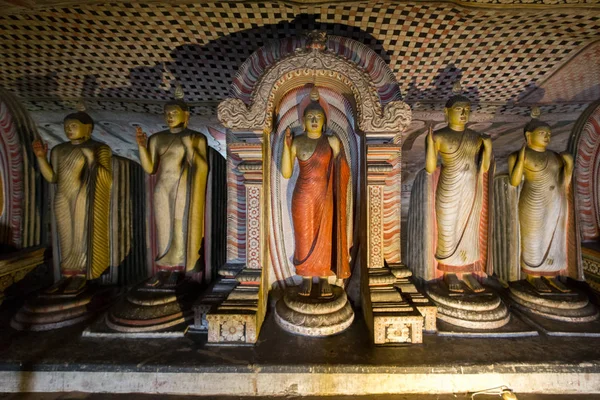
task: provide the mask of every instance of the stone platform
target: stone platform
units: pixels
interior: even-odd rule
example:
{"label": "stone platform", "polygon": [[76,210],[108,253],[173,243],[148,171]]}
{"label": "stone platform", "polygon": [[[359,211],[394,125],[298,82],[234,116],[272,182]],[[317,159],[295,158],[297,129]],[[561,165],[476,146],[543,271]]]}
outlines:
{"label": "stone platform", "polygon": [[50,332],[19,332],[9,327],[9,319],[20,305],[7,302],[0,308],[0,387],[6,392],[91,392],[225,395],[236,396],[356,395],[400,393],[465,393],[505,385],[520,393],[600,393],[600,338],[582,338],[544,336],[515,338],[460,338],[425,335],[422,345],[386,347],[372,345],[367,328],[357,309],[357,316],[349,329],[334,337],[322,338],[301,337],[285,332],[275,324],[272,311],[268,314],[256,346],[237,347],[206,346],[206,335],[188,335],[182,338],[164,339],[81,338],[84,326],[73,326]]}

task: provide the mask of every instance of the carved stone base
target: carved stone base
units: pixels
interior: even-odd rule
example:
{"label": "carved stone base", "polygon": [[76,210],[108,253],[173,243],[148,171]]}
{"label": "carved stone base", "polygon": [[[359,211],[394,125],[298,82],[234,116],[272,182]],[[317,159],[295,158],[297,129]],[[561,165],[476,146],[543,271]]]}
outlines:
{"label": "carved stone base", "polygon": [[599,246],[594,244],[593,249],[591,246],[593,245],[589,243],[582,245],[582,255],[583,267],[585,275],[585,280],[594,291],[596,296],[600,299],[600,249],[598,249]]}
{"label": "carved stone base", "polygon": [[194,316],[192,305],[195,300],[200,294],[200,284],[185,278],[184,280],[172,288],[158,287],[149,287],[145,282],[135,287],[110,309],[106,316],[106,325],[111,329],[118,332],[129,333],[154,332],[166,330],[185,330]]}
{"label": "carved stone base", "polygon": [[499,296],[488,288],[484,291],[480,293],[469,292],[463,293],[455,293],[448,290],[446,285],[442,282],[432,282],[427,284],[426,292],[437,306],[437,318],[450,324],[465,328],[479,330],[491,330],[500,328],[507,324],[511,318],[507,308]]}
{"label": "carved stone base", "polygon": [[74,325],[94,317],[97,313],[106,308],[115,297],[115,293],[113,289],[105,288],[86,288],[78,293],[70,295],[62,294],[40,294],[28,301],[24,305],[11,320],[11,325],[14,329],[32,331],[45,331],[64,327]]}
{"label": "carved stone base", "polygon": [[348,301],[345,291],[340,287],[332,285],[333,296],[327,299],[317,298],[317,289],[313,286],[313,293],[307,297],[299,296],[299,287],[293,287],[286,289],[283,298],[278,301],[275,307],[275,319],[279,326],[291,333],[315,337],[323,337],[337,334],[348,328],[354,319],[354,313]]}
{"label": "carved stone base", "polygon": [[597,320],[599,316],[598,310],[594,305],[590,303],[587,295],[575,289],[570,292],[560,292],[554,289],[549,293],[538,293],[531,284],[524,280],[510,283],[510,299],[518,309],[530,313],[549,319],[559,321],[571,323],[585,323]]}
{"label": "carved stone base", "polygon": [[24,278],[27,274],[39,265],[44,263],[46,249],[41,247],[35,247],[13,252],[8,254],[0,255],[0,305],[4,299],[4,292],[8,287]]}
{"label": "carved stone base", "polygon": [[261,325],[258,320],[258,315],[256,311],[250,310],[245,311],[243,310],[221,310],[217,313],[207,315],[208,325],[208,340],[210,344],[227,345],[237,345],[252,344],[256,343]]}

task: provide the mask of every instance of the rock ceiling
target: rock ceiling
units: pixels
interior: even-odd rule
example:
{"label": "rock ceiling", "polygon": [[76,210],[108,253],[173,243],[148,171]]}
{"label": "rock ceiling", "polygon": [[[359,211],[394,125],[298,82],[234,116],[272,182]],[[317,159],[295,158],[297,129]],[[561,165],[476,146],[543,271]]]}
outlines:
{"label": "rock ceiling", "polygon": [[0,17],[0,85],[16,93],[33,110],[69,109],[78,98],[94,101],[98,109],[157,113],[161,111],[157,103],[170,97],[175,82],[183,84],[187,100],[197,104],[196,114],[211,114],[216,103],[227,96],[232,78],[241,64],[257,48],[274,39],[302,34],[316,28],[360,41],[370,46],[385,60],[396,75],[406,100],[416,110],[427,110],[445,100],[454,81],[460,77],[468,94],[483,111],[490,107],[492,113],[510,113],[514,105],[545,104],[553,106],[547,112],[580,112],[587,103],[599,98],[600,7],[596,4],[569,6],[519,8],[475,8],[449,3],[415,2],[333,2],[328,5],[234,2],[172,3],[140,2],[69,4],[74,2],[53,0],[41,1],[12,0]]}

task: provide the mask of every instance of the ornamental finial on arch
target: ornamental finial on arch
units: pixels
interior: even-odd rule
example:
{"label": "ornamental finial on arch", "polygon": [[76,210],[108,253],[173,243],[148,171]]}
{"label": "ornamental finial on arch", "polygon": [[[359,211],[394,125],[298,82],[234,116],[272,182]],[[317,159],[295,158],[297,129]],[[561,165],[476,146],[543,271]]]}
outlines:
{"label": "ornamental finial on arch", "polygon": [[326,31],[314,30],[306,34],[306,48],[309,49],[323,51],[326,49],[327,35]]}

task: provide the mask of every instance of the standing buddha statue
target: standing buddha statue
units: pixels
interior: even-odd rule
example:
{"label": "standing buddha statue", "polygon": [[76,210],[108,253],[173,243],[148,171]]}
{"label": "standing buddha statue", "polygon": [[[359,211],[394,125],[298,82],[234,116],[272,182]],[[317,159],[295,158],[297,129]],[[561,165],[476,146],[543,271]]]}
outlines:
{"label": "standing buddha statue", "polygon": [[[292,213],[295,243],[294,262],[297,274],[303,277],[299,295],[308,297],[311,293],[313,277],[319,277],[319,297],[329,297],[333,295],[328,280],[329,276],[336,275],[340,280],[350,277],[349,258],[346,233],[346,197],[349,178],[349,168],[344,156],[340,140],[336,137],[322,134],[326,125],[326,113],[319,102],[318,89],[313,88],[310,94],[311,101],[303,113],[303,123],[305,134],[292,139],[291,130],[287,127],[282,157],[282,176],[288,180],[292,175],[294,159],[298,158],[299,174],[292,197]],[[336,261],[332,267],[331,259]],[[334,252],[336,257],[332,258]]]}
{"label": "standing buddha statue", "polygon": [[178,86],[175,95],[176,99],[166,104],[164,110],[164,116],[169,129],[154,134],[148,139],[146,134],[138,126],[136,135],[142,168],[149,174],[155,176],[155,183],[152,198],[157,253],[155,260],[159,273],[147,283],[151,286],[158,286],[162,285],[173,286],[179,281],[181,273],[202,272],[204,267],[199,265],[201,245],[204,235],[204,218],[208,169],[207,156],[207,142],[204,135],[188,129],[189,108],[183,100],[183,90]]}
{"label": "standing buddha statue", "polygon": [[56,185],[52,210],[58,236],[58,257],[62,279],[49,289],[48,293],[74,294],[84,289],[87,280],[96,279],[106,270],[110,262],[109,222],[110,214],[110,197],[112,182],[112,152],[108,146],[91,138],[93,127],[93,120],[87,113],[81,111],[66,116],[64,120],[64,130],[69,142],[58,145],[52,149],[50,163],[47,158],[48,146],[39,139],[33,142],[33,148],[42,176],[49,182]]}
{"label": "standing buddha statue", "polygon": [[[498,295],[482,283],[492,273],[488,255],[488,243],[490,232],[489,200],[491,195],[489,175],[493,175],[492,145],[490,137],[467,128],[471,109],[471,101],[460,93],[460,84],[455,84],[453,90],[454,94],[447,102],[444,109],[447,126],[434,132],[430,128],[426,138],[426,152],[425,169],[417,175],[412,188],[408,225],[408,236],[414,239],[408,242],[407,261],[415,276],[425,282],[427,292],[438,307],[437,319],[467,329],[491,330],[499,328],[510,322],[510,314]],[[438,167],[438,156],[442,163]]]}
{"label": "standing buddha statue", "polygon": [[[350,171],[341,142],[337,137],[325,135],[327,117],[317,89],[313,87],[310,93],[310,102],[303,111],[304,134],[293,138],[289,127],[285,133],[281,163],[281,174],[288,180],[292,175],[295,159],[298,159],[299,171],[292,198],[291,208],[295,248],[293,260],[296,274],[303,278],[300,287],[287,287],[283,296],[276,304],[276,321],[282,328],[290,332],[311,336],[326,336],[341,332],[349,326],[355,317],[343,288],[330,285],[328,277],[335,276],[339,279],[349,278],[350,272],[346,212]],[[316,276],[319,282],[318,291],[313,291],[313,280]]]}
{"label": "standing buddha statue", "polygon": [[436,172],[438,155],[442,160],[435,197],[435,209],[437,232],[437,245],[435,255],[438,270],[442,272],[450,292],[464,292],[465,288],[458,276],[462,276],[462,280],[471,291],[480,292],[484,290],[472,273],[485,273],[485,266],[480,245],[481,236],[488,232],[481,232],[481,219],[483,211],[487,209],[484,199],[485,184],[492,157],[492,149],[491,138],[466,128],[471,108],[470,100],[462,95],[456,94],[447,101],[444,111],[448,126],[435,132],[430,129],[426,139],[426,171],[430,174]]}
{"label": "standing buddha statue", "polygon": [[189,107],[184,101],[182,88],[178,86],[175,95],[176,99],[167,103],[164,108],[164,117],[169,129],[154,134],[148,138],[141,128],[137,127],[136,138],[139,150],[141,166],[150,176],[150,215],[154,221],[147,224],[151,227],[149,247],[153,258],[154,275],[141,284],[136,286],[109,311],[106,320],[107,328],[124,333],[155,332],[167,330],[185,330],[193,317],[192,304],[198,296],[205,269],[201,255],[204,231],[206,188],[208,174],[207,143],[205,136],[188,128],[190,113]]}
{"label": "standing buddha statue", "polygon": [[511,186],[517,187],[522,184],[518,205],[518,212],[520,233],[521,267],[529,282],[540,292],[550,292],[554,289],[563,292],[569,292],[568,288],[562,284],[558,277],[568,266],[567,256],[568,198],[573,170],[573,158],[569,153],[558,154],[547,149],[551,135],[550,126],[535,117],[524,127],[526,142],[519,151],[511,154],[508,159],[508,166]]}
{"label": "standing buddha statue", "polygon": [[[531,121],[523,128],[526,142],[519,151],[512,153],[508,159],[508,174],[496,177],[496,207],[504,211],[499,217],[495,233],[494,269],[499,278],[509,285],[509,296],[515,307],[524,312],[544,329],[581,332],[581,328],[571,327],[573,323],[586,323],[596,320],[599,315],[598,310],[589,301],[588,296],[565,278],[570,278],[575,281],[583,281],[582,263],[579,256],[572,188],[573,158],[568,152],[560,154],[547,149],[551,136],[551,127],[539,119],[539,109],[533,108]],[[599,330],[597,322],[595,331]]]}

